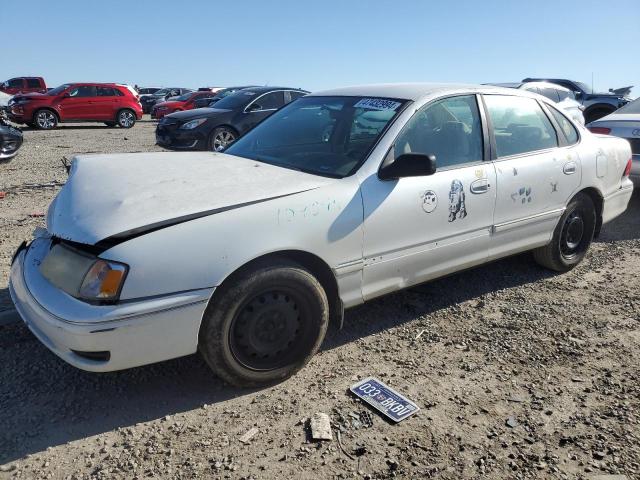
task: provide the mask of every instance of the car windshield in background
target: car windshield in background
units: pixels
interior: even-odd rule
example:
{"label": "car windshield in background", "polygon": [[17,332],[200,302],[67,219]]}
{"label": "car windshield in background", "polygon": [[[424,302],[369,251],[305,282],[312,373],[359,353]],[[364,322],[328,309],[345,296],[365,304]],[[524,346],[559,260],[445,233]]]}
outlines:
{"label": "car windshield in background", "polygon": [[274,114],[229,147],[225,152],[234,155],[318,175],[341,178],[353,174],[369,153],[387,127],[393,121],[407,100],[360,97],[328,97],[312,96],[298,99]]}
{"label": "car windshield in background", "polygon": [[224,97],[220,100],[215,103],[215,108],[222,109],[236,109],[245,106],[260,95],[254,91],[241,91],[232,92],[233,93]]}
{"label": "car windshield in background", "polygon": [[640,114],[640,97],[635,100],[622,107],[615,112],[617,114]]}
{"label": "car windshield in background", "polygon": [[178,101],[187,101],[193,94],[194,93],[190,92],[177,97],[173,97],[173,99],[171,100]]}
{"label": "car windshield in background", "polygon": [[59,94],[65,90],[71,85],[69,84],[64,84],[60,86],[52,89],[47,92],[46,94],[50,96],[55,96]]}
{"label": "car windshield in background", "polygon": [[171,89],[162,89],[155,92],[154,95],[163,96],[164,96],[170,93],[171,91]]}
{"label": "car windshield in background", "polygon": [[586,84],[585,83],[576,81],[575,84],[587,94],[592,94],[593,92],[592,88]]}

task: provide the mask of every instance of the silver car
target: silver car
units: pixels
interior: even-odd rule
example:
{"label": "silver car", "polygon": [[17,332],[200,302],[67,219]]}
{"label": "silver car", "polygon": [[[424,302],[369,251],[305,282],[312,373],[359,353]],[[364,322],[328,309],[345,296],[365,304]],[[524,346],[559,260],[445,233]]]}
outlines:
{"label": "silver car", "polygon": [[613,113],[606,116],[587,125],[593,133],[611,135],[627,139],[631,145],[632,155],[632,164],[631,175],[636,176],[640,176],[640,98],[639,98],[624,106]]}

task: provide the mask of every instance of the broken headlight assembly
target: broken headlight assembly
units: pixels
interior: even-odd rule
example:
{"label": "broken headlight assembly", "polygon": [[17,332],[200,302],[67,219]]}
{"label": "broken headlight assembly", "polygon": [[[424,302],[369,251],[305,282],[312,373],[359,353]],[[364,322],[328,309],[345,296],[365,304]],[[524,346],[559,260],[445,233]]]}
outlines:
{"label": "broken headlight assembly", "polygon": [[76,298],[91,302],[104,302],[111,303],[117,300],[125,280],[129,267],[123,263],[102,259],[61,243],[56,243],[51,249],[40,265],[40,272],[50,283]]}

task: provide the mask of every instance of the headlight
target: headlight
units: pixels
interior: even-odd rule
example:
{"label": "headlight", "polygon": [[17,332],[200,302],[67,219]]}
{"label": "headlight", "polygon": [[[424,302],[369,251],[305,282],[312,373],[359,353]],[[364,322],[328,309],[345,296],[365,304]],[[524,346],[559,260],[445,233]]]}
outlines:
{"label": "headlight", "polygon": [[199,119],[195,119],[188,122],[187,122],[178,128],[182,129],[193,129],[199,126],[207,121],[207,119],[205,118],[201,118]]}
{"label": "headlight", "polygon": [[80,251],[62,244],[56,244],[51,249],[40,265],[41,274],[54,285],[75,298],[96,301],[101,301],[117,300],[128,271],[128,266],[122,263],[104,260]]}

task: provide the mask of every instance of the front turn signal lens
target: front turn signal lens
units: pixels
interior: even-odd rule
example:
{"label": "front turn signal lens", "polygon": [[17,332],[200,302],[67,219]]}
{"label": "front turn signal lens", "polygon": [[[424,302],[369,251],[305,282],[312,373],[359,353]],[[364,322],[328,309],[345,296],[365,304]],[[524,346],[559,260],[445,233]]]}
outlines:
{"label": "front turn signal lens", "polygon": [[79,293],[82,298],[93,300],[114,300],[118,297],[128,269],[126,265],[115,262],[98,259],[91,267],[86,274],[83,280]]}

